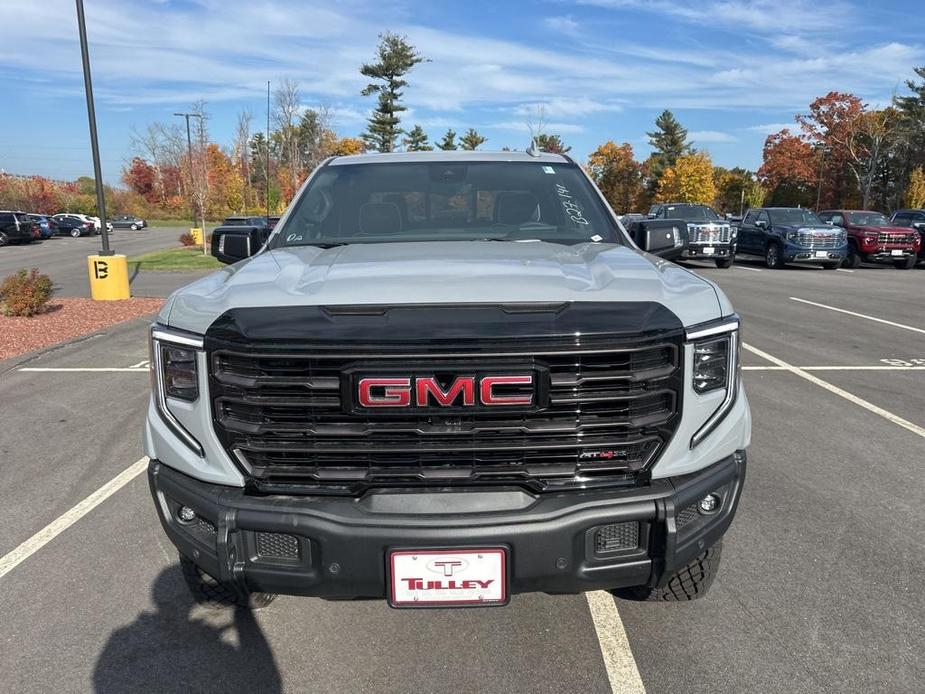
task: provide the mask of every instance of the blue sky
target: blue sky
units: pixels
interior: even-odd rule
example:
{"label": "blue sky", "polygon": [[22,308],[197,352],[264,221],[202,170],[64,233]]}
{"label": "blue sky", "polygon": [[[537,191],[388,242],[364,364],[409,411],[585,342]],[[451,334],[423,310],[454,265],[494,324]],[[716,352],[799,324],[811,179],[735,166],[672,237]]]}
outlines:
{"label": "blue sky", "polygon": [[[461,132],[472,125],[489,138],[484,148],[525,147],[537,104],[544,104],[547,131],[559,133],[580,160],[606,139],[631,142],[639,159],[648,154],[646,132],[661,109],[671,108],[690,132],[695,146],[709,150],[717,164],[758,168],[764,136],[793,121],[793,114],[829,90],[852,91],[871,104],[885,104],[925,60],[925,17],[920,0],[835,1],[819,0],[580,0],[415,2],[394,0],[85,0],[105,179],[114,183],[131,153],[131,130],[184,109],[197,98],[208,102],[213,140],[229,143],[238,110],[247,106],[255,115],[255,127],[265,118],[265,81],[288,77],[300,81],[304,104],[329,106],[340,135],[359,135],[373,99],[358,95],[364,83],[357,67],[372,56],[380,30],[405,34],[432,61],[419,67],[408,77],[406,127],[419,121],[435,140],[450,126]],[[7,27],[0,49],[0,170],[71,178],[92,172],[73,0],[0,0],[0,26]]]}

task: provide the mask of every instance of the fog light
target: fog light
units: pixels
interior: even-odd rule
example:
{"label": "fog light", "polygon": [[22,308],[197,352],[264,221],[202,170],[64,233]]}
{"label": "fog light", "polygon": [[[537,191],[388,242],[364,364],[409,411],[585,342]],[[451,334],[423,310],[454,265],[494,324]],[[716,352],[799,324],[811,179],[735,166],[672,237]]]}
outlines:
{"label": "fog light", "polygon": [[196,513],[192,508],[185,506],[181,506],[178,511],[177,514],[178,519],[183,523],[191,523],[196,517]]}
{"label": "fog light", "polygon": [[721,500],[719,496],[715,494],[710,494],[700,500],[698,505],[701,512],[708,514],[713,512],[719,508]]}

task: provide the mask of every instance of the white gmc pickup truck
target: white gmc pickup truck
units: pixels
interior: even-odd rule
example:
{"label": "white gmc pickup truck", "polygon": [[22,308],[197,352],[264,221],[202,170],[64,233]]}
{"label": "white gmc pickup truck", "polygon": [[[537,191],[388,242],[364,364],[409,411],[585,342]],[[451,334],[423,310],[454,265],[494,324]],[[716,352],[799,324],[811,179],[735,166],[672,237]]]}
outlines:
{"label": "white gmc pickup truck", "polygon": [[722,537],[733,519],[744,481],[751,420],[739,372],[739,319],[717,285],[652,254],[676,249],[679,230],[653,224],[636,246],[582,168],[566,156],[527,152],[408,153],[335,157],[316,169],[265,243],[254,230],[226,228],[212,237],[212,253],[230,265],[172,294],[151,329],[153,391],[145,429],[150,486],[164,530],[176,546],[190,587],[203,602],[260,607],[278,593],[332,598],[384,598],[394,607],[503,606],[518,592],[574,593],[603,589],[630,600],[689,600],[705,594],[717,571]]}

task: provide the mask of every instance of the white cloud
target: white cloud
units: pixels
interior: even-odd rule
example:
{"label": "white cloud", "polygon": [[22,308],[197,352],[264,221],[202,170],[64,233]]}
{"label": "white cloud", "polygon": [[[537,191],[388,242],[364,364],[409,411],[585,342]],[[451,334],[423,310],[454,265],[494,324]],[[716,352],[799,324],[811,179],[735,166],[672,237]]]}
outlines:
{"label": "white cloud", "polygon": [[[581,125],[570,123],[563,123],[553,122],[545,124],[544,131],[548,134],[571,134],[582,133],[585,129]],[[502,121],[483,126],[489,129],[493,129],[514,131],[529,134],[530,128],[526,122],[512,121]]]}
{"label": "white cloud", "polygon": [[688,134],[689,139],[696,143],[729,143],[736,142],[738,139],[728,133],[712,130],[703,130],[699,131],[693,131]]}
{"label": "white cloud", "polygon": [[769,123],[756,125],[745,128],[746,131],[767,135],[776,133],[786,128],[794,131],[796,127],[795,123],[791,122],[789,123]]}
{"label": "white cloud", "polygon": [[578,36],[580,27],[579,23],[569,14],[564,16],[553,16],[544,18],[543,23],[545,27],[553,32],[573,37]]}
{"label": "white cloud", "polygon": [[520,104],[513,109],[515,115],[536,119],[541,109],[546,117],[579,117],[602,112],[618,112],[624,109],[621,104],[610,102],[603,102],[583,96],[573,98],[561,98],[555,97],[544,101]]}

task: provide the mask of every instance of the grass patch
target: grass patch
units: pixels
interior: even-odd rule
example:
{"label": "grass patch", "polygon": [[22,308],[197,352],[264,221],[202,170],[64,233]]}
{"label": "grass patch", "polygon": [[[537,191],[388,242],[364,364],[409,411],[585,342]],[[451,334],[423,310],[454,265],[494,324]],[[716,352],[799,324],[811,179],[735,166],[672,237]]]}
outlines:
{"label": "grass patch", "polygon": [[224,266],[219,261],[210,255],[204,256],[200,247],[181,247],[148,253],[128,258],[128,264],[142,270],[167,271],[200,270],[214,270]]}

